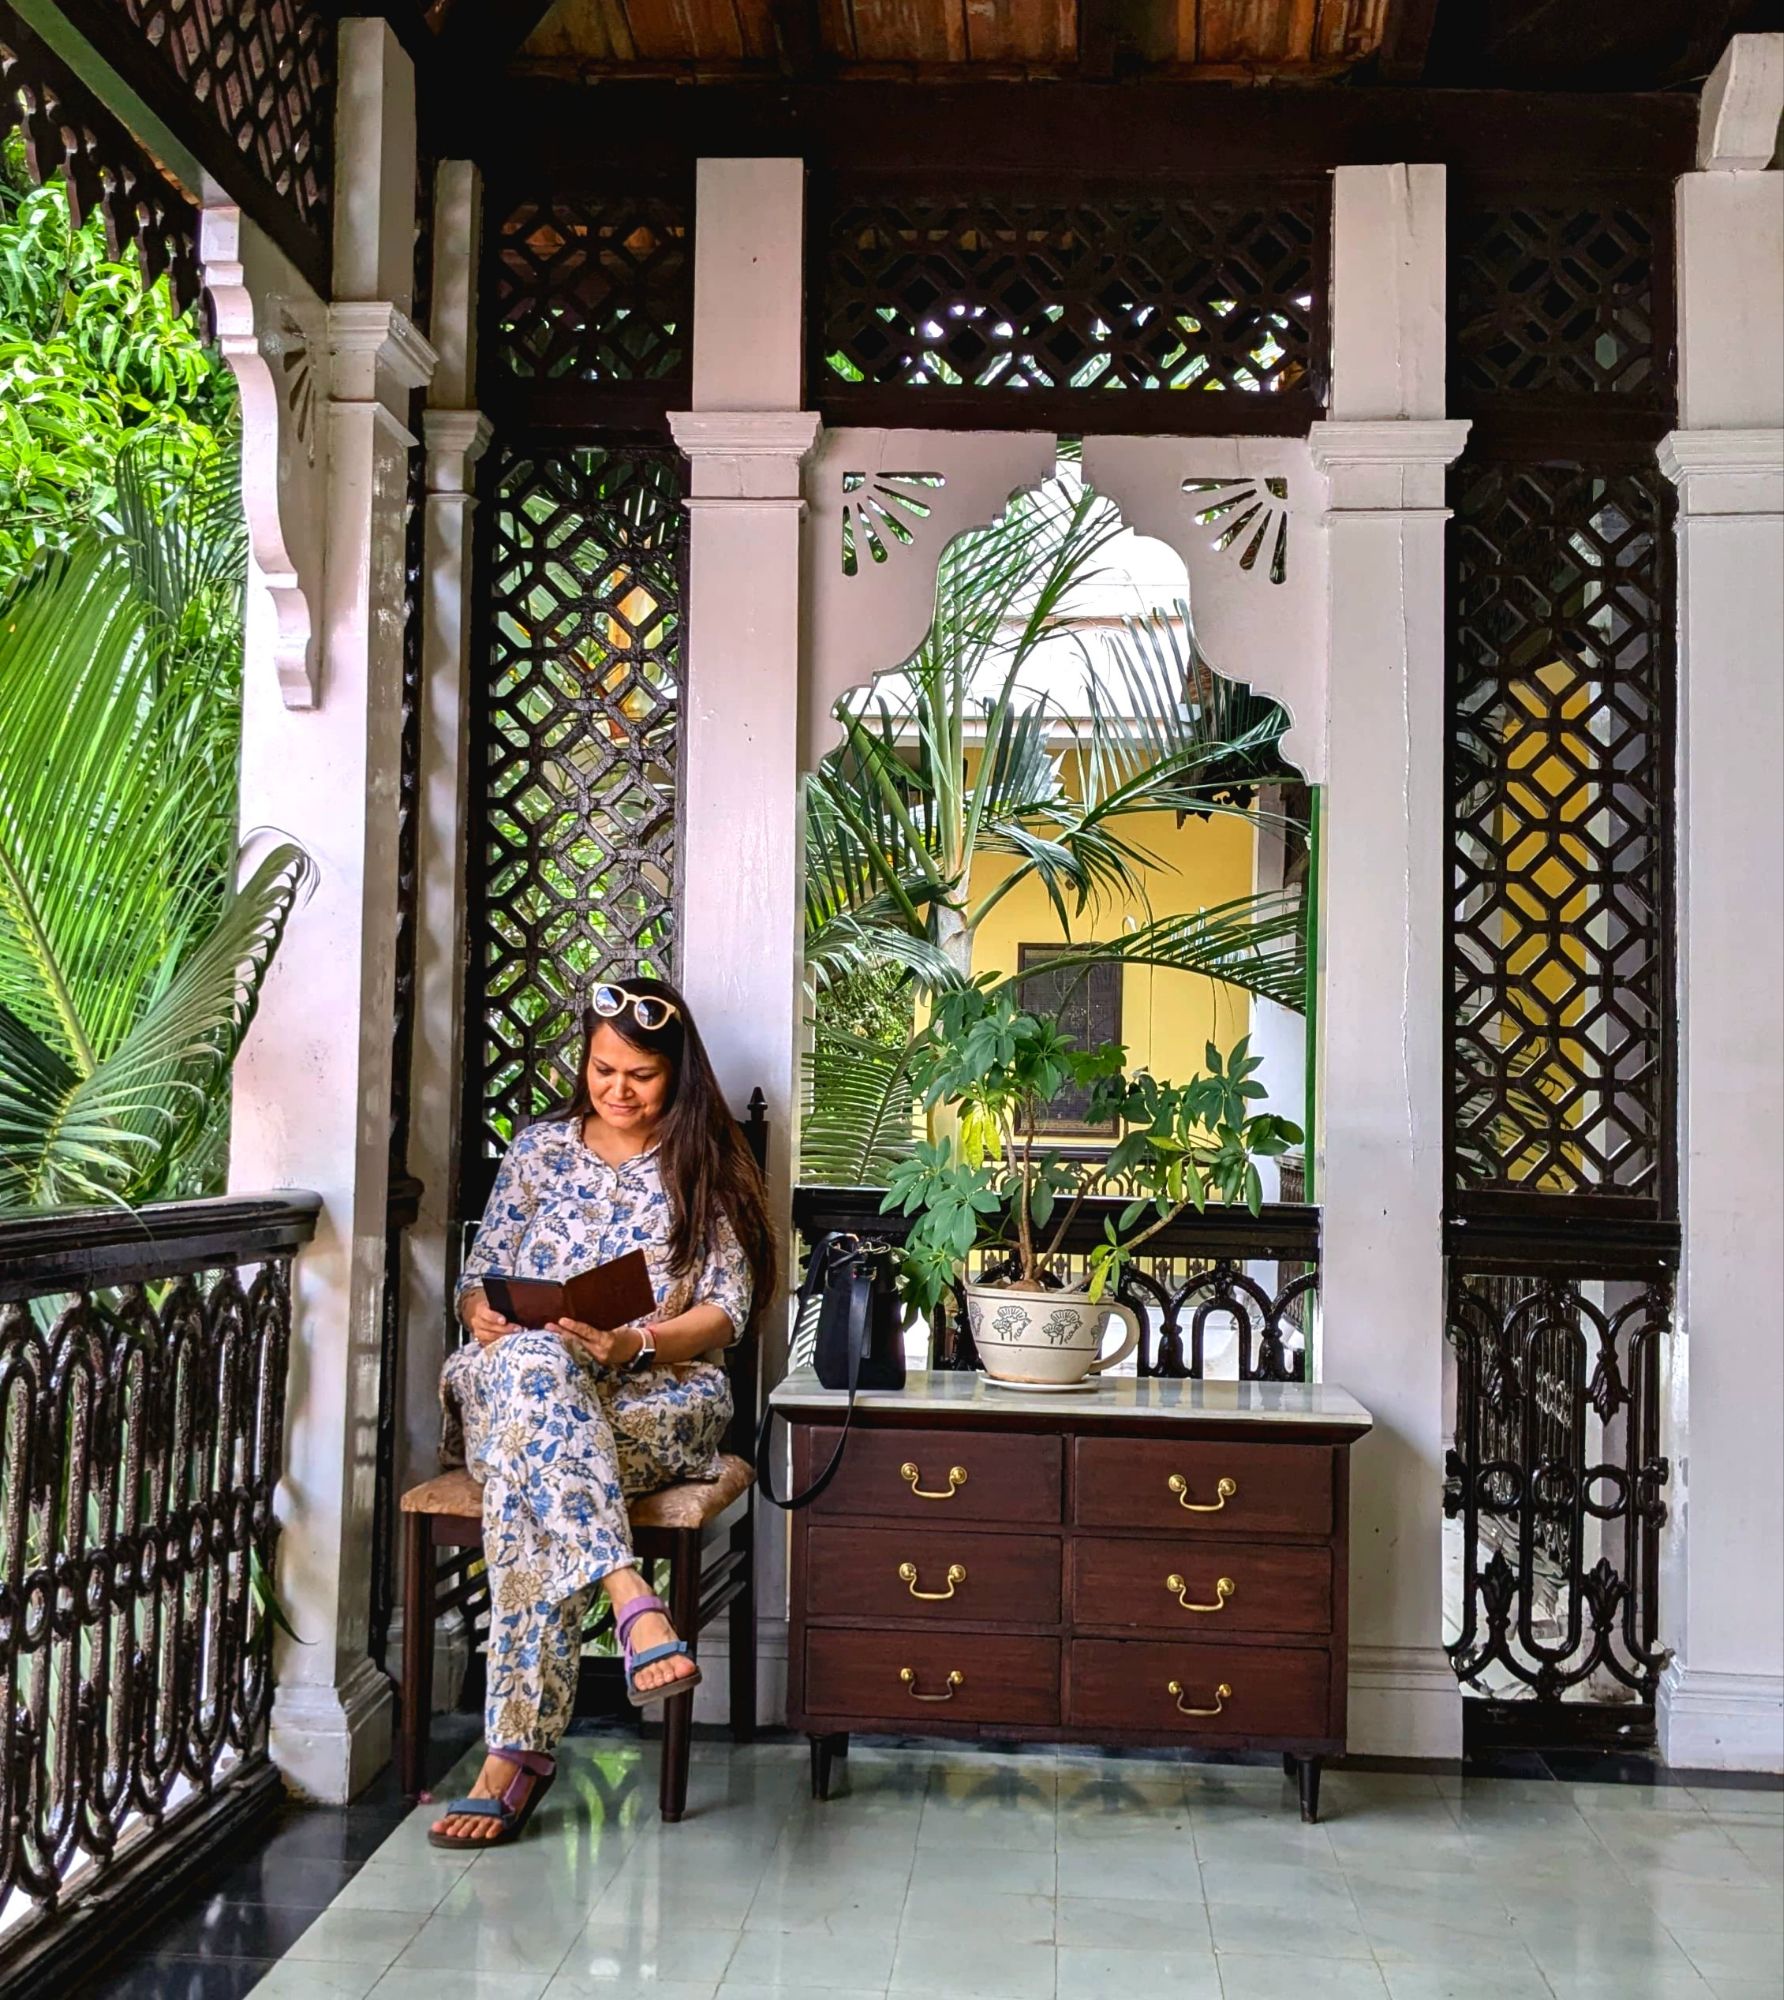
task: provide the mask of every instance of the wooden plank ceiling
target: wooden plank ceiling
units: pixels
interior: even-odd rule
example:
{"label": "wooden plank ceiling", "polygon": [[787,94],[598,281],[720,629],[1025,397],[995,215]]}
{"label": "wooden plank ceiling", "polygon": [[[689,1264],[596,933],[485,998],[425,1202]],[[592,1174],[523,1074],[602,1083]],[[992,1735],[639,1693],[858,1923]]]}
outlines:
{"label": "wooden plank ceiling", "polygon": [[784,60],[789,38],[816,39],[818,59],[834,74],[968,70],[1046,74],[1076,69],[1094,38],[1120,47],[1128,65],[1156,74],[1213,77],[1321,77],[1339,74],[1378,50],[1391,0],[556,0],[520,48],[514,68],[535,74],[662,73],[731,76],[772,69]]}

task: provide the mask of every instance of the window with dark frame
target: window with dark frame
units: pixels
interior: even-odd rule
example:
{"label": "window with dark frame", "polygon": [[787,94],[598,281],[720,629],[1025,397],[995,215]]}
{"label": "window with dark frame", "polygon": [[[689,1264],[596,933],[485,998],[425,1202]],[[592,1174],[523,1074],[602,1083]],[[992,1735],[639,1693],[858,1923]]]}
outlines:
{"label": "window with dark frame", "polygon": [[[1069,965],[1040,970],[1062,954],[1062,946],[1024,943],[1018,947],[1018,970],[1023,976],[1021,1000],[1026,1011],[1056,1020],[1062,1032],[1082,1049],[1122,1040],[1122,969],[1119,964]],[[1086,1117],[1090,1096],[1089,1089],[1066,1089],[1054,1101],[1043,1121],[1043,1129],[1052,1134],[1114,1138],[1120,1129],[1117,1120],[1090,1122]]]}

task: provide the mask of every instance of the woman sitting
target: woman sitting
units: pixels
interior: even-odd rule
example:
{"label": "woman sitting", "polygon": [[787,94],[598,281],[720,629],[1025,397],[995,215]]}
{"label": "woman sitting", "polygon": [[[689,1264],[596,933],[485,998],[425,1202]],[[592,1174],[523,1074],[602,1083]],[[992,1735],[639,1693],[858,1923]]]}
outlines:
{"label": "woman sitting", "polygon": [[[585,1620],[598,1588],[612,1604],[631,1700],[640,1706],[691,1691],[700,1673],[634,1564],[625,1499],[677,1481],[711,1479],[733,1406],[721,1352],[744,1332],[753,1298],[767,1296],[776,1278],[762,1177],[723,1099],[686,1001],[666,982],[641,977],[597,987],[587,1016],[580,1082],[566,1111],[538,1121],[514,1140],[501,1164],[458,1292],[458,1314],[474,1338],[448,1359],[441,1384],[449,1421],[462,1424],[467,1464],[480,1481],[491,1611],[487,1649],[486,1760],[468,1798],[452,1801],[429,1833],[434,1845],[453,1847],[509,1841],[520,1833],[555,1776],[554,1749],[571,1716]],[[564,1318],[543,1331],[517,1328],[493,1310],[479,1281],[486,1273],[561,1280],[636,1249],[647,1258],[658,1310],[649,1325],[601,1329]]]}

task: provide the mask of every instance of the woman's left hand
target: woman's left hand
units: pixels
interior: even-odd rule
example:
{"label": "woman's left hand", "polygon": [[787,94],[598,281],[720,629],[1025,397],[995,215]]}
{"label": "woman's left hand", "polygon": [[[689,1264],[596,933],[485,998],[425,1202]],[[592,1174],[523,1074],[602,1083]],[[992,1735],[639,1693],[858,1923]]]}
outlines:
{"label": "woman's left hand", "polygon": [[622,1368],[641,1351],[643,1340],[634,1328],[600,1329],[566,1318],[552,1323],[552,1330],[557,1331],[571,1350],[581,1358],[611,1368]]}

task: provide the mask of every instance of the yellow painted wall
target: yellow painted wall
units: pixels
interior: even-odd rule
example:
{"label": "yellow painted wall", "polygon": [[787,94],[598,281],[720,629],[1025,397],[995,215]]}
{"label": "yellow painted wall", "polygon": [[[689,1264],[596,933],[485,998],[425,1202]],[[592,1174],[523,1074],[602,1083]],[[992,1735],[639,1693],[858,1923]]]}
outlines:
{"label": "yellow painted wall", "polygon": [[[1121,822],[1123,837],[1157,858],[1157,865],[1145,870],[1141,896],[1131,907],[1093,905],[1073,926],[1074,940],[1108,941],[1132,925],[1221,903],[1252,892],[1254,830],[1235,817],[1189,818],[1180,828],[1173,813],[1139,815]],[[1174,1082],[1200,1068],[1209,1038],[1225,1050],[1250,1030],[1250,997],[1241,989],[1195,974],[1131,965],[1122,968],[1123,1008],[1122,1034],[1131,1062]],[[1020,945],[1060,942],[1059,920],[1040,882],[1031,879],[1010,892],[982,922],[975,941],[973,973],[1017,971]],[[1001,856],[982,859],[974,871],[974,903],[990,892],[1011,868]]]}

